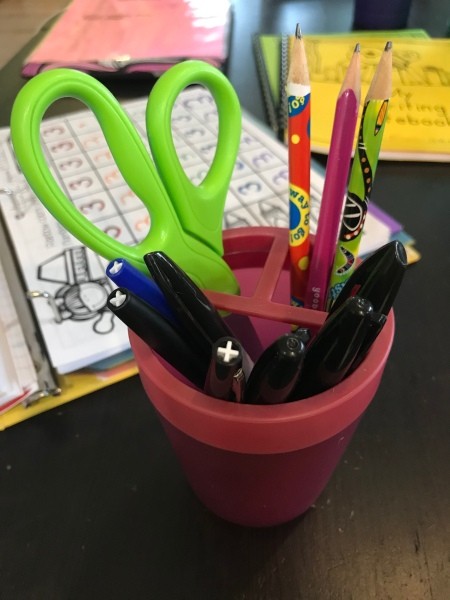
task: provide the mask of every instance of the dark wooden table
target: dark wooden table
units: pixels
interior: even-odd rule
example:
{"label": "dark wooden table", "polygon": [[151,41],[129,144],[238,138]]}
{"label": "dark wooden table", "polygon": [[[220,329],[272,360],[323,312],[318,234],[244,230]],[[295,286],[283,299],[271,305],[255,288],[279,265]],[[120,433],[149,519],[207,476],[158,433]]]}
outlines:
{"label": "dark wooden table", "polygon": [[[423,259],[409,269],[395,306],[397,326],[395,342],[380,389],[364,417],[344,457],[316,505],[303,516],[286,525],[268,529],[248,529],[223,522],[204,509],[189,489],[137,377],[32,419],[0,433],[0,600],[150,599],[155,600],[313,600],[342,599],[443,600],[450,597],[450,493],[449,294],[450,169],[448,164],[381,162],[372,199],[395,216],[416,239]],[[351,23],[351,1],[269,2],[248,0],[236,3],[229,72],[244,106],[260,118],[263,114],[249,37],[253,32],[290,32],[299,19],[305,31],[349,30]],[[413,1],[409,26],[426,28],[434,36],[444,36],[448,17],[442,1]],[[13,99],[22,83],[19,73],[21,61],[32,45],[33,41],[0,72],[0,125],[7,125]],[[147,81],[110,85],[123,98],[148,93]]]}

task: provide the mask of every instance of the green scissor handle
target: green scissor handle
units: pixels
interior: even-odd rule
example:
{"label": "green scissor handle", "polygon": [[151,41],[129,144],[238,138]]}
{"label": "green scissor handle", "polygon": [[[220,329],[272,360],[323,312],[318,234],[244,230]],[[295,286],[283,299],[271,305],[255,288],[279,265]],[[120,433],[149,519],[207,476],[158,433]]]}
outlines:
{"label": "green scissor handle", "polygon": [[[195,237],[199,237],[221,255],[223,254],[222,233],[223,214],[227,193],[234,168],[239,147],[241,131],[241,114],[239,101],[235,90],[221,72],[208,64],[197,61],[186,61],[171,68],[157,81],[150,95],[146,113],[146,122],[150,145],[156,166],[164,185],[170,196],[185,230]],[[207,175],[199,185],[195,185],[187,176],[178,158],[173,139],[171,122],[172,108],[180,93],[186,86],[198,83],[209,89],[217,105],[219,127],[215,154]]]}
{"label": "green scissor handle", "polygon": [[[191,221],[190,228],[194,233],[185,229],[183,220],[195,204],[196,198],[192,192],[179,212],[181,200],[172,200],[133,124],[112,94],[94,78],[81,72],[68,69],[55,69],[38,75],[29,81],[18,94],[11,115],[11,138],[19,165],[35,194],[59,222],[86,246],[109,260],[119,257],[125,258],[141,270],[147,273],[142,255],[154,250],[163,250],[176,262],[203,288],[237,293],[239,288],[234,275],[221,257],[221,243],[218,252],[214,229],[210,222],[203,231],[196,230]],[[53,102],[64,97],[76,98],[88,106],[97,118],[113,157],[125,181],[151,214],[151,229],[145,238],[134,246],[127,246],[107,235],[81,214],[63,192],[49,170],[40,141],[40,125],[46,111]],[[201,81],[203,69],[208,73],[214,68],[200,61],[189,61],[181,64],[180,75],[186,83]],[[211,221],[216,217],[222,225],[222,213],[229,179],[225,187],[217,188],[217,196],[212,195],[213,189],[207,185],[207,190],[211,193],[208,211],[212,209]],[[182,170],[173,145],[161,146],[160,153],[171,154],[168,164],[176,164],[175,169]],[[223,83],[213,83],[215,95],[220,85],[231,88],[231,84],[218,71]],[[164,181],[175,181],[180,175],[175,171],[171,177],[166,163]],[[175,99],[159,97],[167,106],[166,110],[171,111]],[[239,105],[232,104],[232,113],[236,112],[240,121]],[[213,241],[207,245],[205,237],[209,230]],[[165,163],[165,158],[158,156],[159,167]],[[172,78],[169,71],[161,78]],[[172,138],[169,132],[164,139]]]}

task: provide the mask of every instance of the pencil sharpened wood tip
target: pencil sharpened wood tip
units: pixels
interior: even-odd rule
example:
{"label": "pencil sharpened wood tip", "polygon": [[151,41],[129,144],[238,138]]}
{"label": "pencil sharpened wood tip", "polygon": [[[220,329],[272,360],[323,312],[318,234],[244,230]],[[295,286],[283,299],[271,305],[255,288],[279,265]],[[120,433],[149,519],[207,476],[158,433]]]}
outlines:
{"label": "pencil sharpened wood tip", "polygon": [[381,56],[380,60],[370,85],[366,96],[366,100],[370,100],[374,99],[382,100],[390,98],[392,94],[392,42],[388,42],[385,47],[384,51]]}
{"label": "pencil sharpened wood tip", "polygon": [[359,104],[360,98],[360,60],[361,56],[360,51],[360,45],[358,42],[355,46],[354,51],[351,57],[350,62],[344,77],[340,91],[337,97],[339,97],[347,90],[353,90],[357,100],[358,105]]}
{"label": "pencil sharpened wood tip", "polygon": [[300,24],[298,23],[297,22],[295,32],[295,36],[297,39],[301,39],[302,38],[302,34]]}
{"label": "pencil sharpened wood tip", "polygon": [[355,53],[359,53],[360,51],[360,43],[356,43],[354,50]]}

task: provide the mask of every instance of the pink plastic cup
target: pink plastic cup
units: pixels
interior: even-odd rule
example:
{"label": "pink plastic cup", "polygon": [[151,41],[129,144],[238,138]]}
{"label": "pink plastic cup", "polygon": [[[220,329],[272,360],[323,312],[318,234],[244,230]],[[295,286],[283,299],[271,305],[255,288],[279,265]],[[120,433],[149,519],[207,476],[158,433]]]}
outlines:
{"label": "pink plastic cup", "polygon": [[[130,340],[144,388],[159,417],[192,489],[204,505],[217,515],[228,521],[247,526],[269,526],[289,521],[305,512],[316,500],[324,489],[350,440],[362,415],[376,393],[393,342],[394,320],[392,311],[384,328],[359,368],[334,388],[309,398],[284,404],[268,405],[237,404],[210,397],[188,383],[134,334],[130,331]],[[290,324],[299,324],[317,331],[327,314],[289,306],[289,287],[288,230],[276,228],[244,228],[226,231],[224,235],[225,258],[235,273],[241,285],[241,296],[207,293],[218,308],[233,312],[229,318],[233,327],[245,326],[234,331],[255,359],[257,352],[290,328]],[[248,315],[257,339],[246,340]]]}

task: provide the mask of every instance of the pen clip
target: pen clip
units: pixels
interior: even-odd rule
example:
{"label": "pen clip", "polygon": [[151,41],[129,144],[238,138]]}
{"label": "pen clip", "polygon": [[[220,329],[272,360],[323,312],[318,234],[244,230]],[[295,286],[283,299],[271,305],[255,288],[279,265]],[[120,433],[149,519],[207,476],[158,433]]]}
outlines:
{"label": "pen clip", "polygon": [[234,397],[234,401],[237,403],[242,403],[244,398],[244,393],[245,375],[242,367],[237,370],[233,376],[232,385],[231,390]]}

